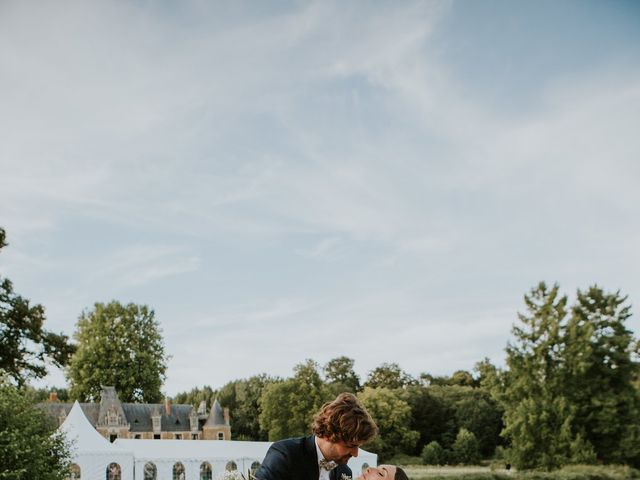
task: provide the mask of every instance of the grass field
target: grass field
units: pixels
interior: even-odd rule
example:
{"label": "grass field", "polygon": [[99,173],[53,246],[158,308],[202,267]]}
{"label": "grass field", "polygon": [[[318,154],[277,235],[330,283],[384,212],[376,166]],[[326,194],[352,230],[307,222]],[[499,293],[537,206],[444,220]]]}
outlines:
{"label": "grass field", "polygon": [[411,480],[625,480],[640,479],[640,472],[631,468],[622,466],[594,466],[578,465],[551,472],[537,471],[527,471],[519,472],[514,470],[498,469],[492,469],[487,466],[480,466],[440,467],[416,465],[402,466]]}

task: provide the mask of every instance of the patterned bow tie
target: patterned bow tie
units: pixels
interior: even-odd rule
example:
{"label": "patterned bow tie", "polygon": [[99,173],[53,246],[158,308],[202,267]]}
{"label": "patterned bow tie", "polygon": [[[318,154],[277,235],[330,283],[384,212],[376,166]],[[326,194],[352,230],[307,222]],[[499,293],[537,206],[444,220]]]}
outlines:
{"label": "patterned bow tie", "polygon": [[334,461],[328,461],[324,459],[323,459],[319,461],[319,467],[327,471],[330,471],[337,467],[337,463]]}

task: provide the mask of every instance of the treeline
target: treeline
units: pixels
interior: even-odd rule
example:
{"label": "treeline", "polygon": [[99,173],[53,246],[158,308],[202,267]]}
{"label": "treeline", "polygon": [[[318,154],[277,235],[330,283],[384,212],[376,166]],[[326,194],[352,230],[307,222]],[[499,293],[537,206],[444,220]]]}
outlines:
{"label": "treeline", "polygon": [[[480,388],[480,382],[468,372],[460,371],[449,377],[434,377],[426,374],[416,379],[405,372],[396,364],[383,364],[372,371],[363,385],[354,370],[354,360],[347,357],[339,357],[330,361],[321,368],[314,360],[308,360],[296,366],[292,377],[284,379],[262,375],[230,382],[215,391],[211,387],[197,388],[175,396],[174,402],[197,405],[204,400],[208,405],[216,398],[230,410],[234,438],[240,440],[271,440],[307,434],[313,415],[324,402],[333,399],[339,392],[348,391],[356,394],[374,417],[380,429],[380,436],[368,448],[377,453],[384,462],[398,455],[419,456],[426,445],[435,442],[442,446],[443,452],[440,458],[448,463],[473,463],[482,458],[490,458],[501,441],[503,410],[487,390]],[[469,454],[462,455],[461,445],[455,445],[461,432],[473,438],[475,446]]]}
{"label": "treeline", "polygon": [[353,370],[354,361],[346,356],[333,359],[322,367],[312,360],[297,365],[292,376],[285,379],[261,375],[231,382],[216,390],[206,387],[177,395],[175,401],[197,405],[201,401],[211,402],[214,397],[230,409],[235,439],[271,440],[308,433],[312,416],[322,403],[342,391],[353,391],[367,407],[380,427],[380,436],[366,448],[378,453],[382,462],[403,456],[418,456],[428,464],[475,463],[484,458],[498,458],[521,469],[541,468],[549,470],[572,464],[625,464],[640,467],[640,344],[626,326],[631,310],[626,297],[617,292],[606,292],[597,285],[577,292],[575,302],[569,306],[568,296],[560,294],[559,287],[541,283],[525,295],[525,313],[519,314],[506,349],[506,368],[497,368],[487,359],[478,362],[473,373],[459,370],[450,377],[434,377],[425,373],[414,379],[395,364],[384,364],[373,370],[363,384]]}

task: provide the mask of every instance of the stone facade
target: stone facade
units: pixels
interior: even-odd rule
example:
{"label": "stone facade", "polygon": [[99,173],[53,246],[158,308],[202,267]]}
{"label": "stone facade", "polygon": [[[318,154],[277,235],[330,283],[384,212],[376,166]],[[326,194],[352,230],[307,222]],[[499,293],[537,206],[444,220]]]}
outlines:
{"label": "stone facade", "polygon": [[[167,399],[164,404],[150,404],[122,403],[119,399],[114,387],[106,386],[102,390],[100,403],[88,403],[80,404],[82,411],[99,433],[112,442],[118,438],[127,439],[216,440],[231,440],[231,432],[228,408],[223,409],[216,399],[208,412],[206,403],[202,401],[197,410],[190,405],[173,404]],[[72,403],[59,403],[53,395],[49,402],[41,406],[61,425],[71,409]]]}

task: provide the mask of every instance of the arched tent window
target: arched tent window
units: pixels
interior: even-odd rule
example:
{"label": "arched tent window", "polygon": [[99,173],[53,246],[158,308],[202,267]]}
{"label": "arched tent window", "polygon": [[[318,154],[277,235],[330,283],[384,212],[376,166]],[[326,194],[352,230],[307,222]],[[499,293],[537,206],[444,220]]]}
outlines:
{"label": "arched tent window", "polygon": [[185,480],[186,476],[185,473],[185,469],[184,465],[180,462],[178,462],[174,464],[173,469],[173,480]]}
{"label": "arched tent window", "polygon": [[237,470],[237,464],[233,461],[229,461],[226,465],[225,469],[228,471],[233,471]]}
{"label": "arched tent window", "polygon": [[211,465],[207,462],[203,462],[200,467],[200,480],[212,480],[212,470]]}
{"label": "arched tent window", "polygon": [[70,465],[70,467],[68,479],[71,480],[81,480],[81,469],[79,465],[74,463]]}
{"label": "arched tent window", "polygon": [[258,470],[261,465],[260,462],[256,461],[254,461],[251,465],[250,470],[251,478],[255,476],[256,471]]}
{"label": "arched tent window", "polygon": [[121,468],[119,464],[114,462],[109,464],[106,469],[106,480],[121,480]]}
{"label": "arched tent window", "polygon": [[149,462],[145,464],[144,469],[144,480],[157,480],[157,468],[154,463],[150,462]]}

